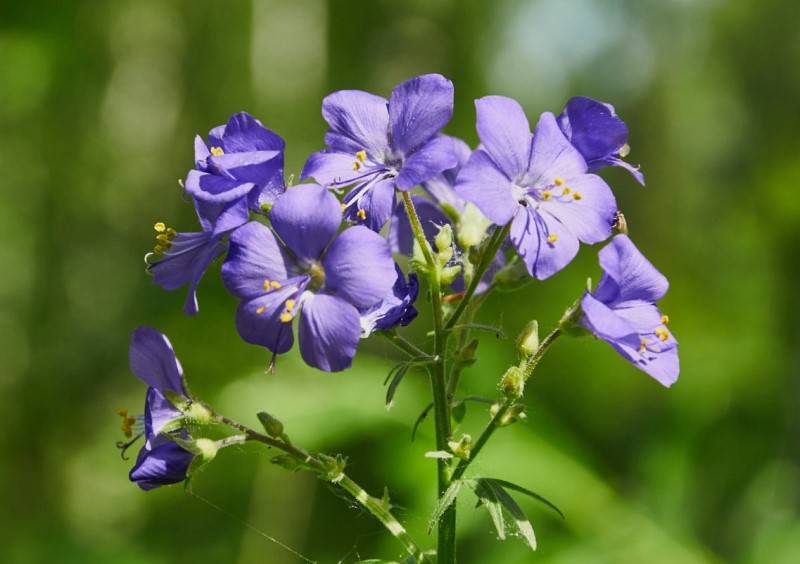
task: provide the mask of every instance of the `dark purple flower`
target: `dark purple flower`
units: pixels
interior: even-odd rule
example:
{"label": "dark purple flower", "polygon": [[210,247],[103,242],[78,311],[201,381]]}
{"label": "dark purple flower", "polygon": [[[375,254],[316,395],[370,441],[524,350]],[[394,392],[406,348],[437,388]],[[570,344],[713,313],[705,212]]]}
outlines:
{"label": "dark purple flower", "polygon": [[437,134],[453,115],[453,84],[441,75],[431,73],[402,82],[393,90],[390,100],[361,91],[352,90],[335,92],[324,99],[322,113],[330,128],[324,138],[329,149],[314,153],[306,163],[300,179],[313,178],[321,184],[334,189],[355,184],[344,198],[344,217],[350,221],[361,223],[378,232],[388,220],[395,204],[395,188],[406,191],[456,164],[451,138]]}
{"label": "dark purple flower", "polygon": [[[184,382],[182,369],[166,336],[149,327],[139,327],[132,333],[130,347],[130,368],[139,379],[149,386],[146,396],[144,418],[144,435],[145,443],[138,454],[137,461],[130,473],[130,479],[145,490],[168,484],[184,481],[189,466],[195,455],[182,447],[162,432],[171,423],[185,414],[168,399],[167,394],[190,398]],[[189,438],[184,430],[182,438]]]}
{"label": "dark purple flower", "polygon": [[477,205],[486,217],[497,225],[504,225],[511,221],[510,238],[531,275],[539,279],[547,278],[565,267],[577,254],[579,241],[591,244],[604,240],[610,235],[616,209],[616,202],[610,189],[602,179],[587,172],[587,163],[561,132],[552,113],[543,113],[532,136],[525,113],[515,100],[499,96],[489,96],[476,101],[477,113],[477,128],[483,146],[474,152],[458,176],[456,190],[459,196]]}
{"label": "dark purple flower", "polygon": [[637,181],[644,185],[644,178],[639,169],[622,160],[628,153],[630,149],[627,143],[628,133],[627,125],[616,115],[614,106],[586,97],[578,96],[570,99],[557,119],[559,127],[567,138],[586,160],[589,172],[593,172],[607,166],[620,166],[629,171]]}
{"label": "dark purple flower", "polygon": [[386,331],[398,326],[407,326],[419,313],[413,305],[417,299],[419,288],[417,275],[413,273],[409,274],[407,283],[403,273],[399,266],[395,263],[397,278],[392,288],[382,301],[368,308],[359,309],[361,328],[361,338],[367,338],[374,331]]}
{"label": "dark purple flower", "polygon": [[397,279],[394,264],[385,241],[376,233],[362,226],[349,227],[337,235],[342,219],[342,208],[336,197],[321,186],[302,183],[277,200],[269,213],[274,233],[261,223],[251,222],[231,234],[229,254],[222,268],[223,280],[231,293],[242,300],[237,308],[237,328],[244,341],[266,347],[275,354],[285,353],[293,347],[292,320],[300,312],[298,333],[301,355],[307,364],[326,371],[340,371],[349,367],[355,354],[361,332],[358,308],[368,308],[383,300]]}
{"label": "dark purple flower", "polygon": [[604,273],[594,293],[586,292],[581,301],[582,316],[579,324],[608,343],[627,360],[666,386],[673,384],[678,378],[679,364],[677,351],[678,343],[666,326],[669,321],[667,316],[662,315],[655,303],[664,296],[668,288],[668,282],[640,252],[626,235],[621,234],[614,237],[609,245],[600,251],[599,260]]}

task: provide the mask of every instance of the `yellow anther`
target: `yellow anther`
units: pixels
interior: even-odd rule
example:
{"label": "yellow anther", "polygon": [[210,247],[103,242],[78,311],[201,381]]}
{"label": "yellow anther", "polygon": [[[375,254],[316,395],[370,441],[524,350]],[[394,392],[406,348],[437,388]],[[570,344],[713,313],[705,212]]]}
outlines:
{"label": "yellow anther", "polygon": [[541,193],[543,200],[547,200],[551,199],[552,195],[551,191],[547,190],[546,190]]}
{"label": "yellow anther", "polygon": [[153,250],[154,253],[157,254],[163,254],[164,250],[165,250],[163,246],[159,245],[156,245]]}
{"label": "yellow anther", "polygon": [[165,250],[169,250],[172,246],[172,243],[169,241],[163,241],[162,244]]}
{"label": "yellow anther", "polygon": [[582,199],[582,195],[578,192],[575,192],[573,196],[574,200],[580,200]]}
{"label": "yellow anther", "polygon": [[559,186],[563,185],[565,181],[560,177],[556,177],[554,180],[554,184],[557,186]]}
{"label": "yellow anther", "polygon": [[630,152],[630,146],[627,144],[625,144],[619,149],[618,154],[620,158],[625,158]]}
{"label": "yellow anther", "polygon": [[343,203],[342,202],[341,207],[342,212],[346,211],[347,205]]}
{"label": "yellow anther", "polygon": [[285,302],[286,309],[290,312],[293,311],[294,308],[297,302],[293,299],[287,299]]}
{"label": "yellow anther", "polygon": [[639,353],[644,354],[642,353],[646,352],[646,347],[648,343],[648,340],[644,338],[641,338],[641,343],[639,349]]}
{"label": "yellow anther", "polygon": [[667,330],[663,327],[659,327],[655,329],[655,333],[661,341],[665,341],[669,338],[669,334]]}
{"label": "yellow anther", "polygon": [[271,287],[275,289],[277,289],[281,288],[281,284],[279,282],[275,281],[271,281],[270,284]]}
{"label": "yellow anther", "polygon": [[219,147],[211,147],[210,151],[212,155],[217,156],[223,155],[224,153],[223,149]]}
{"label": "yellow anther", "polygon": [[154,224],[154,230],[160,233],[165,232],[166,228],[165,224],[163,222],[159,222]]}
{"label": "yellow anther", "polygon": [[367,155],[365,150],[361,150],[356,153],[356,157],[359,161],[363,163],[366,159]]}
{"label": "yellow anther", "polygon": [[359,161],[355,161],[353,164],[353,169],[354,171],[358,171],[361,167],[361,163]]}
{"label": "yellow anther", "polygon": [[358,215],[356,216],[362,220],[365,220],[366,218],[366,213],[364,209],[359,209],[356,215]]}
{"label": "yellow anther", "polygon": [[665,325],[669,324],[669,317],[666,315],[662,315],[661,322],[661,324]]}
{"label": "yellow anther", "polygon": [[133,428],[136,422],[136,417],[128,415],[128,410],[124,408],[118,409],[118,414],[124,419],[121,425],[121,429],[126,437],[131,437],[133,433]]}
{"label": "yellow anther", "polygon": [[268,280],[264,280],[264,282],[263,286],[265,291],[269,291],[271,288],[270,281]]}
{"label": "yellow anther", "polygon": [[177,234],[177,232],[172,228],[168,228],[166,231],[167,236],[170,238],[174,238]]}
{"label": "yellow anther", "polygon": [[288,323],[292,320],[292,316],[290,312],[285,312],[280,315],[280,321],[284,323]]}
{"label": "yellow anther", "polygon": [[547,238],[548,242],[552,244],[556,242],[558,239],[558,235],[554,233],[551,233]]}
{"label": "yellow anther", "polygon": [[166,233],[162,233],[156,236],[157,240],[161,242],[167,242],[169,239],[168,235]]}
{"label": "yellow anther", "polygon": [[266,309],[266,306],[261,306],[256,310],[256,314],[260,315],[263,314]]}
{"label": "yellow anther", "polygon": [[121,408],[117,410],[118,415],[119,415],[123,417],[127,417],[128,413],[128,409],[126,408]]}
{"label": "yellow anther", "polygon": [[568,187],[564,187],[563,192],[562,190],[562,195],[568,195],[571,193],[571,189]]}

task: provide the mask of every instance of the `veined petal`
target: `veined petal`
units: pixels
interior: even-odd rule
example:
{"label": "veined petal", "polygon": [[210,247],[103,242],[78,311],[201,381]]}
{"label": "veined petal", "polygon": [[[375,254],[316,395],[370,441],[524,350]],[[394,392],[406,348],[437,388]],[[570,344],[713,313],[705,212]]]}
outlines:
{"label": "veined petal", "polygon": [[283,153],[285,146],[284,140],[278,135],[264,126],[256,119],[244,111],[231,116],[222,135],[222,147],[226,153],[240,153],[254,151],[277,151]]}
{"label": "veined petal", "polygon": [[329,95],[323,100],[322,115],[331,128],[329,132],[335,134],[331,136],[327,135],[325,141],[331,149],[354,154],[358,151],[365,150],[375,154],[385,152],[388,146],[389,117],[387,99],[357,90],[342,90]]}
{"label": "veined petal", "polygon": [[577,237],[564,225],[548,214],[544,213],[540,214],[532,207],[521,208],[514,218],[510,232],[510,238],[517,249],[518,253],[525,263],[530,274],[540,280],[546,279],[562,269],[577,255],[579,245]]}
{"label": "veined petal", "polygon": [[584,158],[588,162],[598,159],[603,159],[610,155],[615,154],[626,144],[628,135],[628,128],[616,114],[613,106],[582,96],[577,96],[570,99],[557,119],[559,127]]}
{"label": "veined petal", "polygon": [[633,325],[587,291],[581,299],[581,307],[583,314],[579,324],[603,340],[624,343],[629,347],[636,348],[640,346],[639,332]]}
{"label": "veined petal", "polygon": [[156,438],[167,424],[173,420],[184,414],[172,404],[163,393],[153,387],[149,387],[146,396],[144,418],[146,447],[147,445],[151,449]]}
{"label": "veined petal", "polygon": [[321,370],[332,372],[342,371],[350,367],[358,345],[361,331],[359,314],[355,307],[338,297],[324,294],[309,295],[304,301],[299,323],[298,334],[301,355],[306,363]]}
{"label": "veined petal", "polygon": [[274,203],[270,213],[270,220],[275,231],[283,241],[299,258],[312,260],[320,258],[324,250],[336,233],[342,221],[342,211],[340,203],[326,188],[313,184],[301,184],[291,189]]}
{"label": "veined petal", "polygon": [[236,313],[236,324],[238,332],[244,341],[251,344],[263,346],[276,354],[283,354],[292,348],[294,340],[291,321],[285,322],[281,320],[281,316],[284,311],[287,299],[296,299],[297,288],[293,286],[286,286],[249,300],[244,300],[239,303]]}
{"label": "veined petal", "polygon": [[252,151],[244,153],[228,153],[210,156],[207,161],[211,170],[218,171],[223,174],[241,182],[249,182],[259,186],[264,186],[274,177],[276,170],[282,170],[283,164],[283,152],[275,151]]}
{"label": "veined petal", "polygon": [[538,184],[552,184],[557,177],[564,178],[575,177],[585,173],[587,169],[586,162],[579,152],[568,140],[560,130],[552,113],[544,112],[534,130],[528,172],[529,176]]}
{"label": "veined petal", "polygon": [[147,385],[160,391],[170,390],[175,393],[188,396],[183,384],[183,372],[179,362],[175,356],[172,346],[166,336],[150,327],[139,327],[133,331],[130,343],[129,362],[132,372]]}
{"label": "veined petal", "polygon": [[430,140],[407,158],[395,180],[397,188],[401,190],[408,190],[440,173],[457,165],[457,156],[454,149],[452,138],[443,135],[439,135]]}
{"label": "veined petal", "polygon": [[393,90],[389,103],[389,110],[391,125],[392,148],[405,154],[409,153],[426,142],[446,125],[453,115],[454,93],[452,82],[438,74],[429,74],[413,78],[401,83]]}
{"label": "veined petal", "polygon": [[539,202],[540,209],[551,214],[564,224],[584,243],[593,244],[607,239],[611,234],[611,228],[617,208],[614,196],[607,184],[597,175],[585,174],[572,178],[568,178],[563,186],[554,188],[554,196],[549,200]]}
{"label": "veined petal", "polygon": [[333,242],[322,260],[326,278],[326,287],[337,296],[360,308],[369,307],[380,301],[391,289],[396,277],[393,260],[386,242],[380,235],[362,226],[353,226],[340,233]]}
{"label": "veined petal", "polygon": [[130,480],[136,483],[143,490],[147,491],[157,487],[181,482],[186,479],[189,467],[195,455],[186,450],[172,440],[166,440],[151,450],[142,448],[136,463],[129,475]]}
{"label": "veined petal", "polygon": [[667,280],[641,253],[627,236],[623,234],[619,234],[612,239],[611,243],[602,249],[599,254],[600,264],[605,273],[594,294],[597,299],[609,305],[622,305],[653,304],[666,294],[669,284]]}
{"label": "veined petal", "polygon": [[210,263],[225,252],[226,247],[218,238],[207,232],[197,233],[178,233],[171,243],[171,248],[163,253],[159,261],[148,265],[148,270],[153,276],[153,282],[166,290],[174,290],[190,282],[187,299],[184,306],[184,312],[188,315],[194,315],[199,311],[196,296],[196,289],[206,269]]}
{"label": "veined petal", "polygon": [[208,232],[210,236],[218,238],[247,222],[249,218],[249,213],[247,203],[243,197],[229,202],[210,202],[197,199],[193,199],[196,213],[204,231]]}
{"label": "veined petal", "polygon": [[291,259],[270,229],[257,222],[250,222],[233,232],[229,241],[229,251],[222,268],[222,277],[226,287],[235,297],[247,299],[264,294],[264,281],[286,281],[292,274],[289,270]]}
{"label": "veined petal", "polygon": [[217,203],[222,202],[228,202],[246,195],[255,188],[255,184],[249,182],[245,182],[213,174],[200,172],[196,170],[191,170],[188,174],[184,187],[187,193],[194,197],[205,201]]}
{"label": "veined petal", "polygon": [[301,181],[312,177],[318,183],[325,186],[336,185],[346,186],[363,177],[365,173],[364,169],[354,170],[354,165],[357,161],[355,154],[348,154],[327,150],[311,154],[306,162],[300,177]]}
{"label": "veined petal", "polygon": [[498,225],[504,225],[510,221],[520,206],[513,196],[512,187],[512,182],[497,166],[488,154],[481,150],[476,150],[459,173],[456,184],[456,192],[458,196],[476,205],[489,220]]}
{"label": "veined petal", "polygon": [[521,106],[513,99],[501,96],[487,96],[475,101],[477,116],[477,130],[484,150],[489,154],[500,169],[511,179],[527,170],[530,157],[531,145],[531,133],[529,123]]}
{"label": "veined petal", "polygon": [[[395,195],[394,180],[389,178],[375,182],[367,189],[360,192],[360,186],[353,188],[344,199],[344,203],[348,204],[361,192],[357,202],[347,206],[345,213],[345,218],[350,221],[358,223],[376,232],[380,231],[389,219],[395,204]],[[360,213],[361,209],[363,212],[364,219]]]}

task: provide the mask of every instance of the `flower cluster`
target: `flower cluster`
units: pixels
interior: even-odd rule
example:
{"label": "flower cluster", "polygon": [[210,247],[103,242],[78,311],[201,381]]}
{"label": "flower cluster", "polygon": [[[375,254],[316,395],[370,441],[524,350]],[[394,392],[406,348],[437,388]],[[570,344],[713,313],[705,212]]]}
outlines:
{"label": "flower cluster", "polygon": [[[449,330],[474,295],[485,297],[496,287],[508,288],[508,280],[549,278],[565,268],[579,252],[580,243],[591,245],[610,239],[619,214],[613,192],[597,172],[608,165],[626,168],[641,185],[645,180],[639,169],[623,160],[629,153],[628,130],[612,106],[583,96],[570,99],[561,113],[543,112],[532,129],[520,103],[503,96],[487,96],[476,101],[478,145],[474,150],[464,141],[441,133],[453,115],[453,84],[439,74],[415,77],[396,86],[388,99],[358,90],[338,91],[324,98],[321,113],[328,126],[323,149],[308,156],[297,185],[288,188],[284,180],[284,140],[247,113],[239,113],[194,142],[195,164],[182,185],[192,200],[202,232],[179,232],[159,222],[155,225],[157,244],[146,260],[155,283],[170,291],[189,284],[184,312],[197,314],[196,288],[211,262],[225,255],[221,276],[228,291],[239,301],[234,320],[242,340],[271,351],[270,370],[276,367],[276,357],[293,349],[295,317],[300,354],[306,363],[323,371],[336,372],[350,368],[361,340],[377,332],[396,338],[396,329],[415,320],[420,275],[445,290],[432,301],[440,304]],[[667,281],[622,233],[598,254],[604,273],[596,291],[584,294],[566,322],[607,342],[627,360],[668,387],[678,376],[677,344],[655,303],[666,293]],[[130,478],[146,489],[182,480],[201,452],[186,427],[173,423],[190,417],[183,409],[193,404],[168,340],[154,329],[140,328],[131,340],[131,369],[149,386],[144,417],[145,443]],[[418,271],[405,273],[405,264]]]}

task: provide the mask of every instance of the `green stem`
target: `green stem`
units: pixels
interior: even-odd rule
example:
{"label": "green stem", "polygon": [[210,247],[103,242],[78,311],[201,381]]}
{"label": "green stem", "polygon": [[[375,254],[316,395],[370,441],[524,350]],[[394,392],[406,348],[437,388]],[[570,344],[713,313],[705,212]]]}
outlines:
{"label": "green stem", "polygon": [[[500,424],[503,418],[518,398],[514,397],[506,397],[494,415],[472,447],[469,459],[461,460],[454,472],[452,476],[452,480],[460,479],[470,464],[476,457],[497,428],[501,426]],[[525,381],[529,378],[545,353],[552,344],[561,334],[560,328],[556,328],[542,341],[532,356],[527,359],[523,368],[523,377]]]}
{"label": "green stem", "polygon": [[411,357],[427,356],[427,353],[403,337],[392,331],[389,332],[385,331],[380,331],[375,333],[386,339],[398,348],[407,354]]}
{"label": "green stem", "polygon": [[494,231],[486,248],[480,262],[475,270],[471,281],[456,309],[445,326],[445,330],[450,330],[455,326],[459,319],[466,309],[484,274],[491,264],[497,252],[508,235],[511,227],[511,221],[503,227],[497,226]]}
{"label": "green stem", "polygon": [[384,501],[369,495],[366,491],[342,471],[334,476],[329,476],[331,470],[324,462],[300,448],[257,432],[241,424],[220,415],[213,415],[216,421],[234,428],[244,433],[244,437],[236,437],[234,442],[249,441],[256,441],[281,450],[291,455],[332,483],[340,486],[346,491],[365,509],[384,525],[387,530],[402,544],[406,551],[415,561],[424,562],[425,556],[422,549],[418,546],[399,521],[394,517]]}
{"label": "green stem", "polygon": [[[447,393],[445,354],[447,336],[444,329],[440,271],[427,241],[410,194],[403,191],[403,197],[412,230],[425,258],[427,265],[427,274],[429,279],[434,322],[434,355],[437,359],[430,372],[434,408],[437,450],[447,451],[451,432],[450,423],[450,404]],[[438,541],[437,560],[438,564],[454,564],[456,551],[456,506],[452,503],[442,516],[438,524]],[[443,496],[450,484],[449,468],[446,459],[437,459],[437,487],[439,499]]]}

